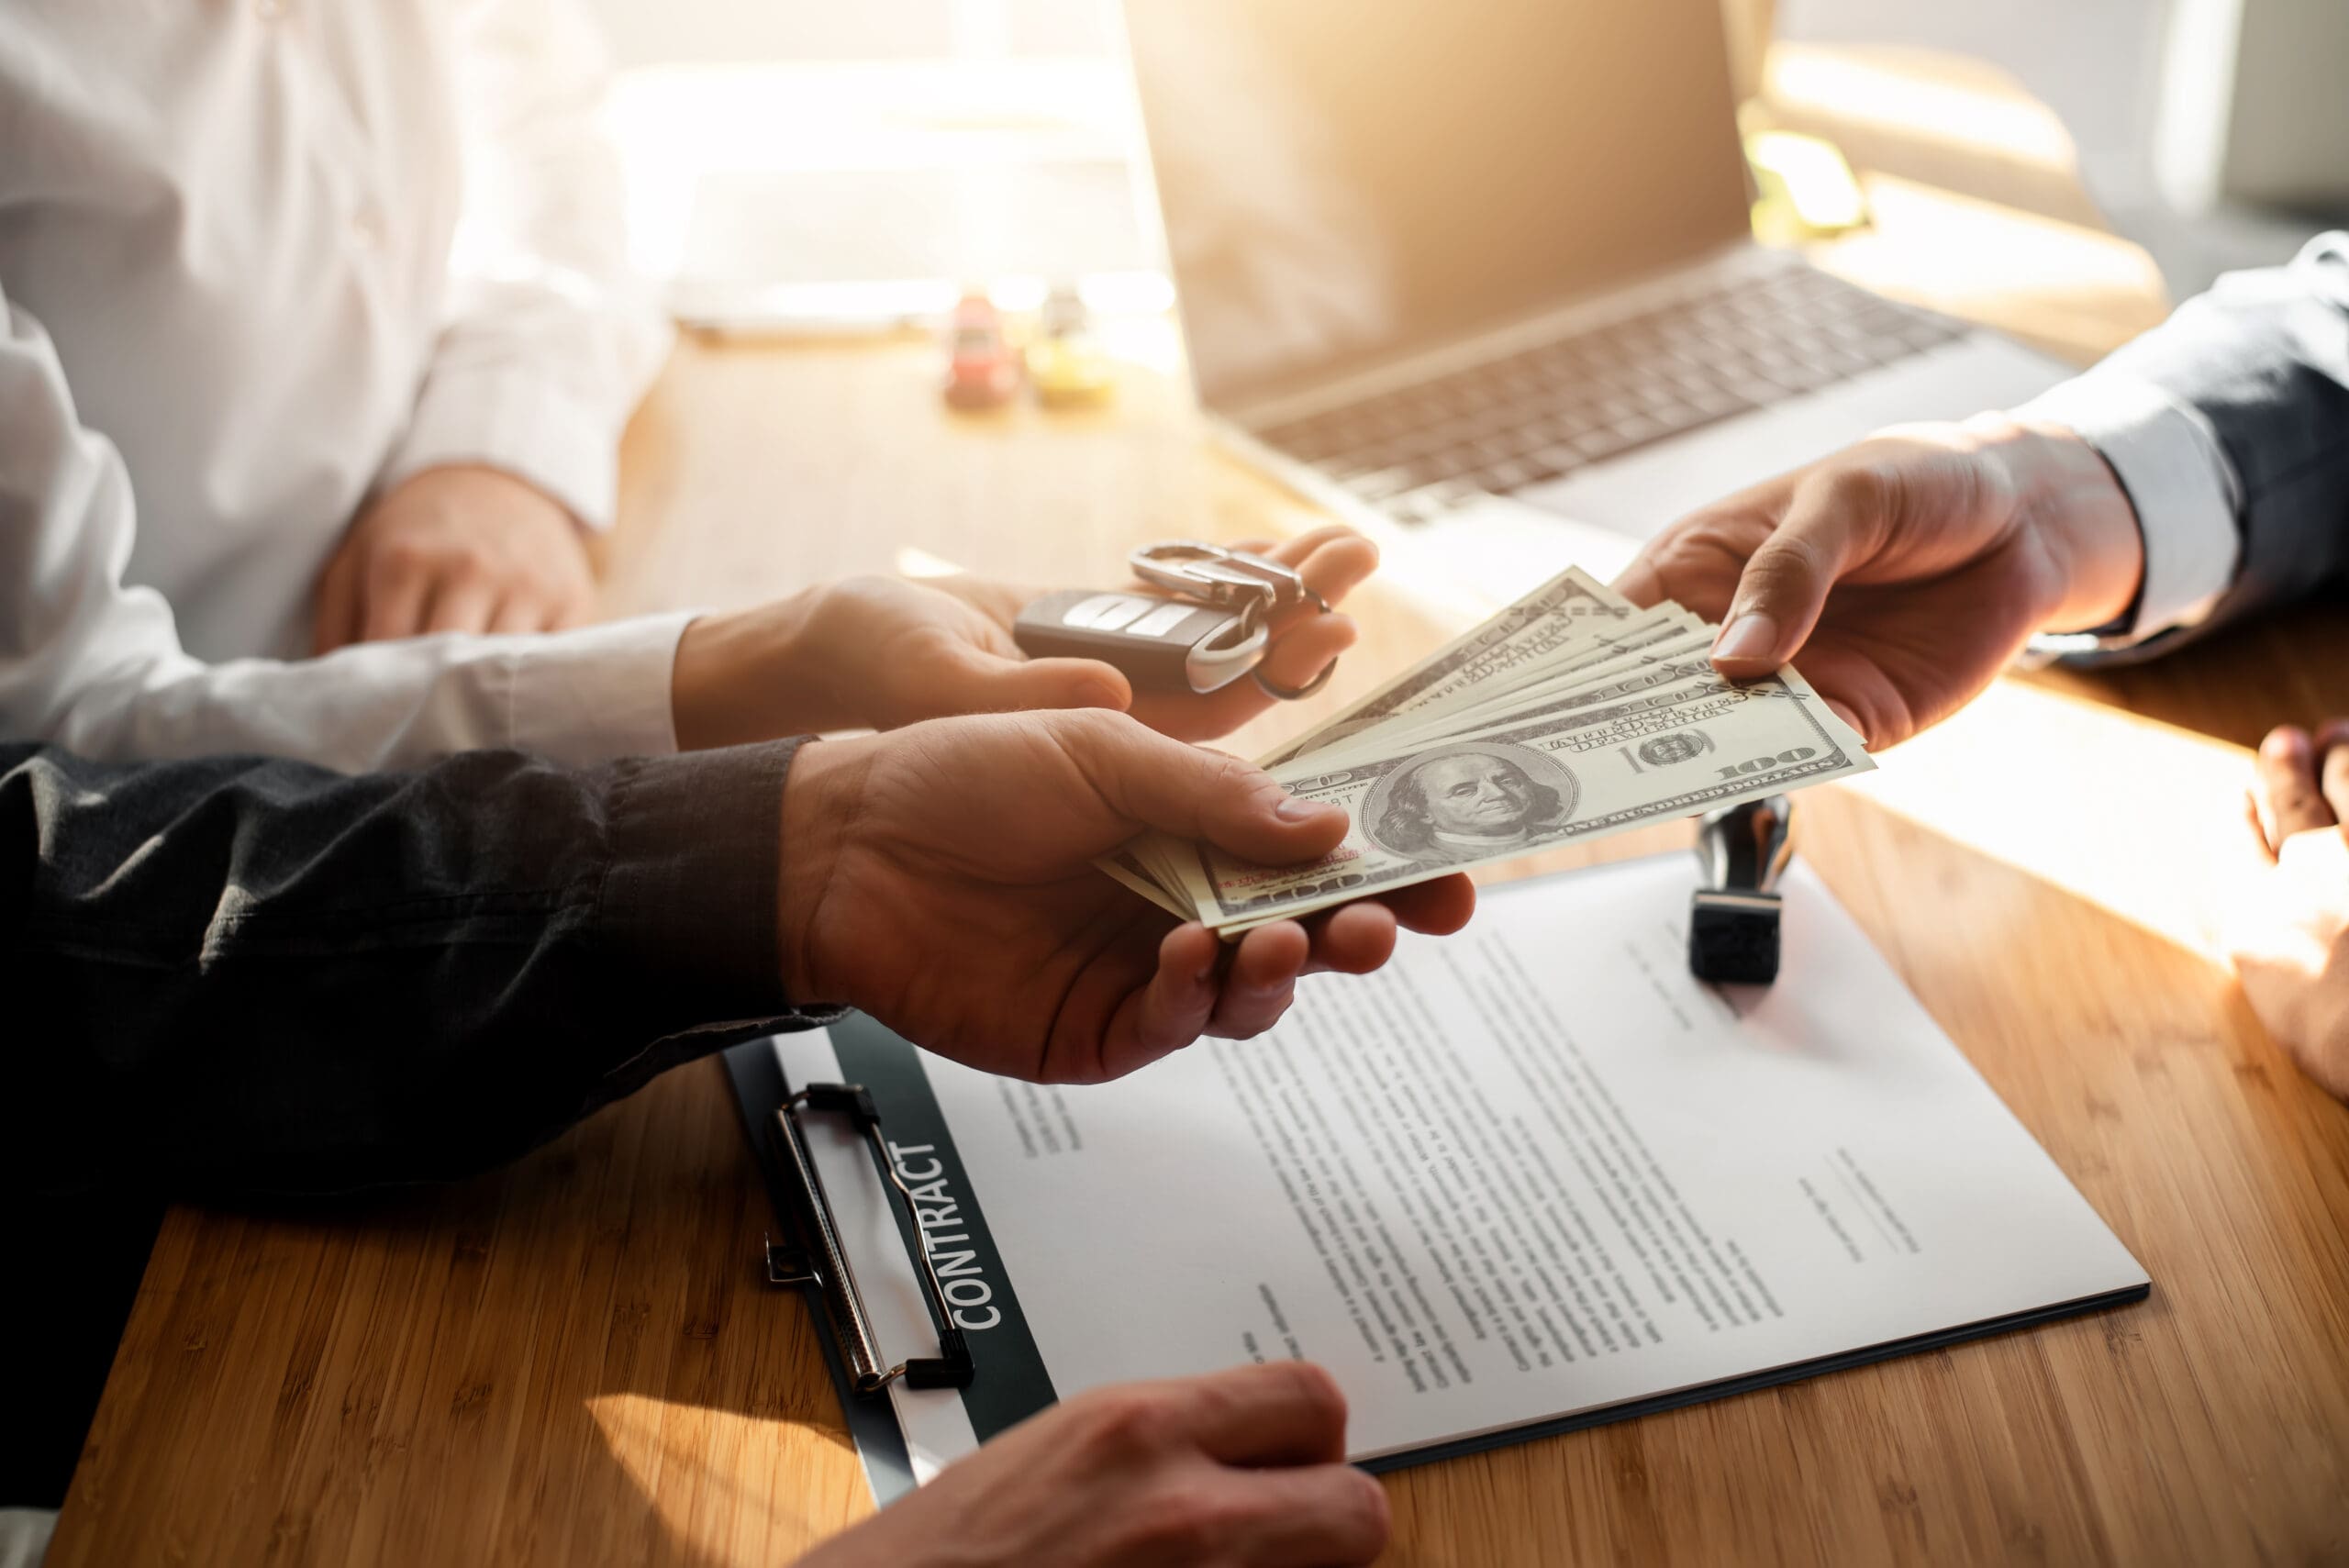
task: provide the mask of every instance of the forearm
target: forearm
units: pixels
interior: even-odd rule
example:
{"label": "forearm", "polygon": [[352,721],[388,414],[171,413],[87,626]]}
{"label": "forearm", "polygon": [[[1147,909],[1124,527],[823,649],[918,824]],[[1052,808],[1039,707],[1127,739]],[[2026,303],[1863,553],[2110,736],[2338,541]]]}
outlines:
{"label": "forearm", "polygon": [[647,618],[541,638],[430,638],[349,649],[321,661],[204,663],[180,647],[171,608],[154,591],[124,582],[139,520],[128,476],[113,445],[80,422],[54,347],[38,323],[0,297],[0,736],[49,741],[93,759],[157,759],[250,752],[294,757],[345,770],[407,766],[462,749],[513,745],[573,762],[674,749],[669,687],[683,616]]}
{"label": "forearm", "polygon": [[685,628],[679,640],[671,696],[678,747],[689,750],[745,744],[766,737],[883,726],[863,692],[871,684],[870,662],[896,652],[866,646],[852,616],[843,611],[840,589],[821,584],[743,611],[703,616]]}
{"label": "forearm", "polygon": [[783,992],[776,911],[780,799],[794,742],[573,772],[518,753],[472,753],[414,773],[341,778],[290,762],[233,759],[124,768],[17,749],[0,770],[0,973],[28,1022],[0,1055],[0,1098],[17,1118],[0,1157],[13,1183],[59,1188],[138,1182],[176,1190],[317,1190],[456,1175],[519,1153],[674,1064],[759,1032],[807,1023]]}
{"label": "forearm", "polygon": [[[457,752],[498,748],[524,749],[574,766],[621,755],[662,755],[678,749],[671,697],[676,644],[690,617],[681,613],[546,634],[486,638],[452,634],[348,647],[320,658],[302,661],[246,660],[209,666],[184,654],[170,639],[167,615],[150,620],[152,636],[128,635],[106,656],[80,635],[39,642],[13,660],[0,653],[0,719],[8,733],[38,738],[95,761],[161,761],[248,753],[284,757],[350,773],[418,766]],[[105,631],[127,630],[124,616],[106,616]]]}

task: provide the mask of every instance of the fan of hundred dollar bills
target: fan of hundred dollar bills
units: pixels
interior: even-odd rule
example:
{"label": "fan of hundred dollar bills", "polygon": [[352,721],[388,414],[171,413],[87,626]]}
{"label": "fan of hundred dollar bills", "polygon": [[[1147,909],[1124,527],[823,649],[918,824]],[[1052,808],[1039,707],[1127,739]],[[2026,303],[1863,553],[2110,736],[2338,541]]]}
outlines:
{"label": "fan of hundred dollar bills", "polygon": [[1569,569],[1303,737],[1260,760],[1293,795],[1343,807],[1352,823],[1341,846],[1318,862],[1275,869],[1161,833],[1144,834],[1097,863],[1112,877],[1180,918],[1196,919],[1228,935],[1392,888],[1872,769],[1862,743],[1791,668],[1767,679],[1734,684],[1713,671],[1708,655],[1716,628],[1674,603],[1641,611],[1578,570]]}

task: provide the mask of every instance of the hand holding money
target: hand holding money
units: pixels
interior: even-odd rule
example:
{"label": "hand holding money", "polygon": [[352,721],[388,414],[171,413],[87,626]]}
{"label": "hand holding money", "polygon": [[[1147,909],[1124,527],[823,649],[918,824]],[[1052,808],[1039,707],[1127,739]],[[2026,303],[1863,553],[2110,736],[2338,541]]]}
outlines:
{"label": "hand holding money", "polygon": [[1861,740],[1792,670],[1740,684],[1717,673],[1708,657],[1715,628],[1674,603],[1642,610],[1575,569],[1568,569],[1299,740],[1275,749],[1262,764],[1296,797],[1343,809],[1349,827],[1338,848],[1308,864],[1270,867],[1163,832],[1146,833],[1097,863],[1114,879],[1173,914],[1233,936],[1259,925],[1569,843],[1870,770]]}
{"label": "hand holding money", "polygon": [[1196,924],[1171,923],[1095,873],[1094,859],[1147,827],[1194,837],[1255,862],[1310,862],[1337,843],[1347,827],[1341,814],[1300,806],[1250,763],[1158,735],[1130,717],[1094,710],[937,718],[872,736],[804,745],[793,755],[781,804],[781,856],[774,919],[785,992],[797,1002],[852,1005],[931,1051],[992,1073],[1041,1080],[1091,1082],[1123,1074],[1207,1033],[1241,1039],[1273,1026],[1289,1005],[1298,975],[1317,970],[1366,973],[1392,953],[1397,926],[1444,932],[1465,923],[1475,900],[1464,878],[1422,884],[1304,922],[1269,922],[1230,947]]}

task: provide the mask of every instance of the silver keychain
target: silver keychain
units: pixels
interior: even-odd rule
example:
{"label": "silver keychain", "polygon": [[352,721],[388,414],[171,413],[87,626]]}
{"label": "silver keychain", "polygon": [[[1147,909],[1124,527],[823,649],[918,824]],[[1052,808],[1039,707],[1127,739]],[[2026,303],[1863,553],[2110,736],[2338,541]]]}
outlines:
{"label": "silver keychain", "polygon": [[1291,688],[1267,679],[1256,666],[1269,645],[1269,621],[1273,615],[1300,603],[1310,603],[1322,614],[1331,613],[1329,602],[1293,569],[1264,557],[1196,540],[1176,539],[1140,546],[1129,554],[1129,564],[1141,580],[1174,594],[1241,615],[1239,638],[1219,640],[1219,658],[1251,660],[1250,676],[1264,693],[1281,700],[1300,700],[1320,690],[1335,672],[1334,658],[1305,685]]}

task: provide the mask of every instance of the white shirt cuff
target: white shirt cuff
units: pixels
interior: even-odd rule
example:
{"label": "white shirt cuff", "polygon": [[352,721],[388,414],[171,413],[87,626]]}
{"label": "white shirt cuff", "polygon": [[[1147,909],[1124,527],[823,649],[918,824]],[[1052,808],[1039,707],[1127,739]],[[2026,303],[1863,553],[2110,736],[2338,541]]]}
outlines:
{"label": "white shirt cuff", "polygon": [[2010,412],[2016,420],[2065,426],[2098,450],[2113,470],[2134,508],[2145,546],[2144,577],[2135,622],[2120,636],[2099,644],[2110,649],[2203,620],[2233,581],[2240,553],[2240,481],[2206,417],[2150,384],[2124,374],[2090,373],[2058,385]]}
{"label": "white shirt cuff", "polygon": [[676,648],[685,629],[702,611],[682,611],[507,640],[513,644],[507,729],[516,747],[567,761],[672,754],[678,750],[671,699]]}
{"label": "white shirt cuff", "polygon": [[617,508],[618,430],[610,408],[541,377],[478,372],[433,372],[418,401],[413,419],[376,483],[385,490],[428,467],[471,462],[498,469],[522,479],[562,505],[582,525],[599,530],[609,528]]}

